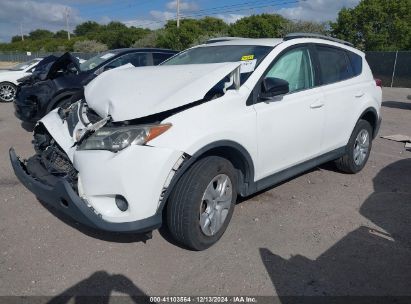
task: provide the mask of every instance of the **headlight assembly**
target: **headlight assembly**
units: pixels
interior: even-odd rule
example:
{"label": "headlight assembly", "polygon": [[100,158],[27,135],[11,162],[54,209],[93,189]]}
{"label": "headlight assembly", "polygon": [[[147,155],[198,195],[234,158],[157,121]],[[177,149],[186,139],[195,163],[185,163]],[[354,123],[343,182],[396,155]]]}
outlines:
{"label": "headlight assembly", "polygon": [[173,125],[169,124],[160,124],[158,125],[143,125],[119,127],[104,127],[96,131],[79,145],[79,150],[108,150],[114,152],[118,152],[131,145],[143,145],[165,132]]}

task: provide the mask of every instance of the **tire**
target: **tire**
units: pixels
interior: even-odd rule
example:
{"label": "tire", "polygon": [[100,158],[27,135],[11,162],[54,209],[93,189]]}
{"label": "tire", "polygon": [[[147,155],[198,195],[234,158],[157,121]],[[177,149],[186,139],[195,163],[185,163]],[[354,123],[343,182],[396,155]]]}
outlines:
{"label": "tire", "polygon": [[[167,224],[173,238],[179,243],[193,250],[203,250],[208,248],[217,242],[221,237],[225,231],[231,219],[237,197],[237,177],[236,172],[232,164],[227,160],[221,157],[215,156],[208,156],[200,160],[187,170],[178,182],[170,195],[167,205]],[[215,196],[217,200],[210,199]]]}
{"label": "tire", "polygon": [[[372,146],[372,135],[373,130],[369,122],[364,120],[359,120],[351,136],[347,145],[346,154],[336,161],[336,165],[338,169],[346,173],[354,174],[360,172],[364,167],[368,160]],[[366,140],[364,136],[368,137]]]}
{"label": "tire", "polygon": [[13,102],[15,98],[16,94],[17,87],[13,83],[7,82],[3,82],[1,83],[0,84],[0,102]]}

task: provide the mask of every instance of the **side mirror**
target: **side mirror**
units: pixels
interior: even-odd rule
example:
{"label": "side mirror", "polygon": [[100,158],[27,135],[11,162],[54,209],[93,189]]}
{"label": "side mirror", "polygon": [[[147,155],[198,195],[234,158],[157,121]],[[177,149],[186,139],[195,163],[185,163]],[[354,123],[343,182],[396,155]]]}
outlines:
{"label": "side mirror", "polygon": [[274,97],[279,95],[283,95],[289,93],[289,83],[285,80],[278,78],[270,77],[268,77],[263,80],[262,85],[260,96],[261,99],[265,100],[270,99]]}

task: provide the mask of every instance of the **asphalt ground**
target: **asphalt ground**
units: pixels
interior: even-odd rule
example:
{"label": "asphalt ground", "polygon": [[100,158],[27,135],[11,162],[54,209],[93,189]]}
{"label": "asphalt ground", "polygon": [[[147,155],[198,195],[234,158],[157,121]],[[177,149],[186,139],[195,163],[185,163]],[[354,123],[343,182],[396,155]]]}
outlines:
{"label": "asphalt ground", "polygon": [[[57,214],[42,204],[18,182],[12,171],[7,151],[12,145],[20,155],[27,157],[33,154],[31,134],[23,129],[13,114],[12,104],[0,104],[0,237],[0,295],[46,295],[52,297],[64,295],[70,296],[87,295],[232,295],[277,295],[281,298],[290,295],[411,295],[411,152],[405,150],[404,144],[378,138],[374,141],[371,156],[364,170],[356,175],[341,174],[332,164],[326,164],[252,197],[246,199],[237,204],[232,220],[224,236],[214,247],[202,252],[189,251],[174,244],[165,230],[155,231],[152,239],[146,240],[143,236],[110,234],[89,229]],[[411,89],[388,89],[384,90],[383,119],[380,135],[402,134],[411,136],[411,100],[406,99],[411,93]]]}

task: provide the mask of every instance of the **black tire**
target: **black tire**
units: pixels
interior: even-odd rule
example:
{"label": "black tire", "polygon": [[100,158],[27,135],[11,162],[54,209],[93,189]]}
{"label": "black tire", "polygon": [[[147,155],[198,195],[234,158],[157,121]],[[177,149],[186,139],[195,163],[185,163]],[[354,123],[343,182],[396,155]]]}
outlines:
{"label": "black tire", "polygon": [[[236,172],[232,164],[227,160],[221,157],[215,156],[208,156],[200,160],[187,170],[178,182],[170,195],[167,205],[167,224],[173,238],[179,243],[191,249],[198,250],[203,250],[208,248],[218,241],[225,231],[231,219],[237,197],[237,177]],[[201,209],[205,203],[203,200],[203,195],[213,179],[222,174],[228,176],[231,182],[232,192],[231,203],[224,221],[220,229],[216,231],[214,235],[209,236],[205,234],[200,226],[200,219]]]}
{"label": "black tire", "polygon": [[4,85],[5,86],[10,87],[13,91],[14,89],[14,94],[11,99],[7,99],[3,98],[0,94],[0,102],[4,103],[13,102],[15,98],[17,89],[16,85],[12,84],[14,83],[6,82],[1,82],[0,85],[0,91]]}
{"label": "black tire", "polygon": [[[337,160],[336,161],[336,165],[338,169],[346,173],[354,174],[357,173],[363,169],[368,160],[372,146],[373,130],[369,122],[364,120],[359,120],[350,138],[346,148],[346,154]],[[363,131],[365,131],[368,133],[369,141],[368,151],[364,159],[361,164],[357,164],[354,158],[354,150],[356,147],[356,141],[358,134]]]}

